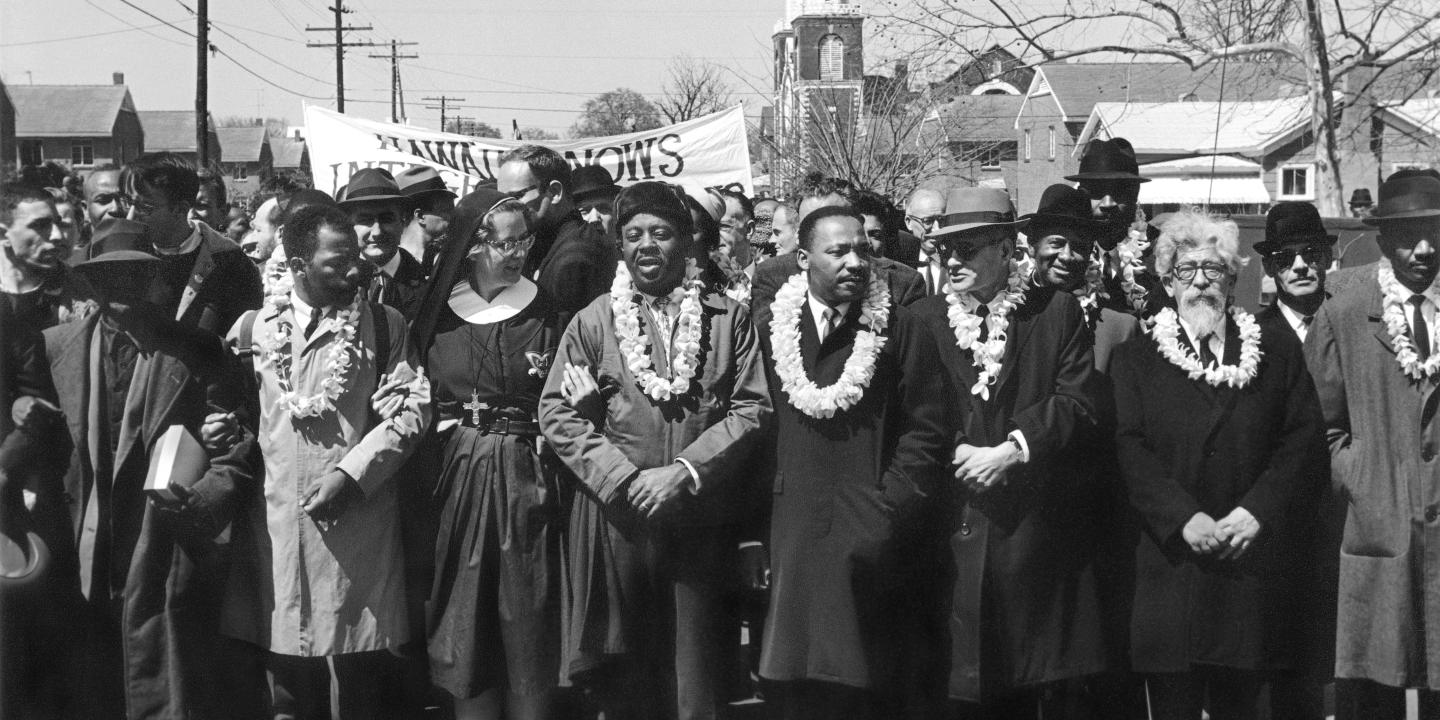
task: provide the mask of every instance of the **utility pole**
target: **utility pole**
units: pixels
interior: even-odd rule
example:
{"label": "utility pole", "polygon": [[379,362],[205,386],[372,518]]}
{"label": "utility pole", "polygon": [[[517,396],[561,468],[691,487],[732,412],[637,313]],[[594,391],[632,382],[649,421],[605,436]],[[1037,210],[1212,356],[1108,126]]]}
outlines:
{"label": "utility pole", "polygon": [[427,109],[436,109],[440,110],[441,129],[442,133],[446,131],[446,126],[447,110],[449,104],[457,101],[464,102],[465,98],[450,97],[443,95],[438,97],[428,97],[422,98],[423,101],[430,102],[438,102],[439,106],[426,106]]}
{"label": "utility pole", "polygon": [[402,116],[403,106],[403,98],[401,86],[401,79],[398,61],[402,59],[417,59],[418,55],[411,54],[405,55],[398,54],[398,46],[411,46],[419,44],[414,42],[402,42],[392,39],[390,43],[390,55],[370,55],[369,58],[383,59],[390,58],[392,75],[391,82],[391,121],[398,124]]}
{"label": "utility pole", "polygon": [[[336,0],[335,5],[328,8],[335,13],[335,24],[333,28],[335,35],[335,43],[307,43],[307,47],[334,47],[336,52],[336,87],[337,111],[343,113],[345,109],[344,104],[344,48],[349,47],[374,47],[382,44],[370,42],[344,42],[343,33],[349,31],[368,31],[374,29],[369,26],[358,27],[345,25],[343,16],[354,12],[344,6],[342,0]],[[306,27],[306,31],[330,32],[332,28],[324,27],[320,28]]]}
{"label": "utility pole", "polygon": [[209,129],[208,114],[208,0],[197,0],[197,47],[197,69],[195,107],[196,146],[197,152],[197,167],[202,170],[208,168],[210,160],[208,142]]}

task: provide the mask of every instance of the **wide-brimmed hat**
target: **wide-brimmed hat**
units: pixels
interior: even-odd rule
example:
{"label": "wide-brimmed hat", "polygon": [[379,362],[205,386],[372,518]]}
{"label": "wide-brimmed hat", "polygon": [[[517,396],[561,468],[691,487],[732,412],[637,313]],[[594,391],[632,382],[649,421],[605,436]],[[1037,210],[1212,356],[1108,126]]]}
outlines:
{"label": "wide-brimmed hat", "polygon": [[408,197],[402,194],[395,179],[388,171],[378,168],[364,168],[353,174],[345,187],[339,203],[343,207],[363,202],[384,201],[408,201]]}
{"label": "wide-brimmed hat", "polygon": [[1128,181],[1144,183],[1151,180],[1138,175],[1138,165],[1133,147],[1129,141],[1123,138],[1114,138],[1110,140],[1093,140],[1088,143],[1080,162],[1080,168],[1077,174],[1066,176],[1066,180],[1081,182],[1088,180]]}
{"label": "wide-brimmed hat", "polygon": [[616,184],[608,171],[603,167],[596,165],[586,165],[574,170],[571,175],[571,195],[577,202],[593,198],[608,198],[613,199],[619,192],[621,188]]}
{"label": "wide-brimmed hat", "polygon": [[458,197],[446,184],[439,174],[434,168],[427,166],[412,166],[396,176],[395,180],[401,194],[407,197],[416,199],[433,195],[443,195],[453,199]]}
{"label": "wide-brimmed hat", "polygon": [[1043,193],[1036,211],[1020,218],[1029,222],[1029,227],[1061,225],[1087,233],[1095,232],[1105,227],[1105,223],[1093,217],[1090,195],[1082,189],[1063,184],[1050,185]]}
{"label": "wide-brimmed hat", "polygon": [[1268,255],[1280,249],[1282,245],[1289,243],[1308,242],[1332,244],[1336,241],[1336,237],[1329,234],[1325,227],[1318,211],[1312,204],[1305,202],[1282,202],[1271,208],[1267,214],[1264,239],[1254,244],[1254,250],[1261,255]]}
{"label": "wide-brimmed hat", "polygon": [[950,190],[946,197],[945,212],[939,228],[929,236],[937,239],[985,227],[1006,227],[1017,228],[1026,224],[1027,220],[1017,219],[1013,204],[1007,192],[993,188],[963,187]]}
{"label": "wide-brimmed hat", "polygon": [[97,227],[88,249],[88,257],[92,258],[108,251],[127,250],[146,253],[153,246],[146,238],[148,227],[145,223],[124,218],[116,218]]}
{"label": "wide-brimmed hat", "polygon": [[1394,220],[1440,216],[1440,174],[1433,170],[1400,170],[1393,174],[1382,183],[1379,189],[1379,201],[1371,215],[1363,219],[1366,224],[1375,225]]}

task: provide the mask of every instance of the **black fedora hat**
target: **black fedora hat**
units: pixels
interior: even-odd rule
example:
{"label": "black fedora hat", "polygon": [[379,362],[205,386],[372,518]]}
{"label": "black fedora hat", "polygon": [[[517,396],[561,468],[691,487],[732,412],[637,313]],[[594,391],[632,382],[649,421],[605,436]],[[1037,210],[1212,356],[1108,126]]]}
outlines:
{"label": "black fedora hat", "polygon": [[1036,211],[1020,218],[1029,221],[1032,235],[1037,227],[1060,225],[1086,232],[1098,231],[1107,225],[1092,216],[1091,197],[1083,189],[1064,184],[1055,184],[1045,188]]}
{"label": "black fedora hat", "polygon": [[1129,181],[1143,183],[1151,180],[1138,174],[1138,165],[1133,147],[1129,141],[1123,138],[1114,138],[1110,140],[1090,140],[1082,157],[1078,174],[1065,176],[1066,180],[1081,182],[1088,180]]}
{"label": "black fedora hat", "polygon": [[339,201],[342,207],[355,203],[379,201],[408,200],[401,192],[395,179],[388,171],[378,168],[364,168],[353,174],[345,187]]}
{"label": "black fedora hat", "polygon": [[1379,189],[1379,202],[1370,216],[1363,219],[1366,224],[1379,225],[1386,221],[1440,216],[1440,172],[1428,170],[1400,170],[1393,174],[1382,183]]}
{"label": "black fedora hat", "polygon": [[587,165],[573,170],[571,177],[571,195],[575,200],[580,201],[594,197],[607,197],[612,198],[618,194],[621,188],[616,184],[608,171],[603,167],[596,165]]}
{"label": "black fedora hat", "polygon": [[434,168],[427,166],[412,166],[399,174],[395,179],[400,193],[408,197],[417,198],[429,195],[444,195],[453,199],[459,197],[446,184],[439,174]]}
{"label": "black fedora hat", "polygon": [[1373,206],[1374,202],[1369,188],[1360,188],[1354,190],[1348,203],[1352,207],[1368,207]]}
{"label": "black fedora hat", "polygon": [[1254,250],[1261,255],[1268,255],[1280,249],[1285,243],[1307,242],[1333,244],[1337,238],[1328,233],[1317,209],[1309,202],[1283,202],[1277,204],[1267,212],[1264,240],[1254,244]]}

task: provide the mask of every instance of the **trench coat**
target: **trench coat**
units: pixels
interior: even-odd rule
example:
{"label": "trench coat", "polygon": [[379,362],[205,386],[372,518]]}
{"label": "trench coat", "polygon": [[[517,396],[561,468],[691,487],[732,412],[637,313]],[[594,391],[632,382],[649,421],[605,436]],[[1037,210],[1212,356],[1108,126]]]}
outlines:
{"label": "trench coat", "polygon": [[[430,386],[422,376],[412,381],[403,410],[379,423],[371,413],[370,398],[377,386],[374,322],[388,321],[390,345],[385,373],[413,376],[417,358],[400,311],[385,305],[383,319],[372,314],[373,304],[362,302],[355,342],[359,350],[333,409],[311,418],[293,418],[278,400],[282,392],[273,360],[261,349],[252,358],[260,411],[257,440],[264,467],[263,493],[251,494],[248,505],[247,564],[237,564],[236,583],[231,583],[224,631],[280,655],[325,656],[396,648],[409,639],[396,484],[413,480],[394,477],[420,439],[430,420]],[[282,329],[292,328],[293,387],[302,396],[315,393],[329,372],[328,350],[338,337],[327,325],[306,340],[289,307],[265,306],[253,324],[253,346],[261,348]],[[363,495],[326,531],[300,510],[299,502],[313,482],[338,467],[356,481]],[[237,342],[243,317],[230,332],[230,342]]]}
{"label": "trench coat", "polygon": [[[1146,673],[1189,672],[1193,663],[1249,670],[1295,669],[1304,658],[1306,615],[1313,592],[1308,583],[1314,516],[1324,481],[1325,452],[1319,407],[1298,340],[1288,329],[1282,332],[1263,331],[1258,375],[1242,388],[1218,387],[1194,379],[1160,355],[1153,337],[1139,335],[1116,350],[1112,365],[1118,421],[1117,439],[1120,465],[1131,503],[1145,530],[1136,549],[1136,587],[1131,628],[1132,669]],[[1252,547],[1237,561],[1195,554],[1181,538],[1182,527],[1199,511],[1220,520],[1237,507],[1244,507],[1260,522],[1261,531]],[[1238,364],[1241,344],[1234,321],[1229,319],[1223,362]]]}
{"label": "trench coat", "polygon": [[[933,639],[944,631],[938,611],[941,499],[951,449],[945,376],[937,372],[935,341],[908,310],[892,302],[886,340],[860,402],[828,419],[811,418],[792,406],[775,372],[770,331],[762,333],[778,425],[770,528],[771,594],[759,674],[775,681],[819,680],[893,695],[919,671],[936,672]],[[852,350],[862,303],[856,301],[842,324],[821,342],[807,308],[800,308],[800,351],[807,376],[821,388],[836,383]],[[771,315],[766,307],[760,326],[769,329]]]}
{"label": "trench coat", "polygon": [[1389,686],[1440,689],[1440,425],[1435,416],[1440,397],[1435,380],[1412,381],[1399,366],[1382,314],[1382,295],[1374,264],[1353,271],[1353,282],[1321,307],[1305,344],[1313,368],[1330,447],[1333,488],[1347,508],[1340,553],[1335,677],[1370,680]]}
{"label": "trench coat", "polygon": [[928,297],[913,308],[939,342],[941,365],[968,411],[960,417],[954,434],[970,444],[983,447],[1001,444],[1012,430],[1024,434],[1030,460],[1012,471],[1005,485],[977,496],[955,489],[949,539],[953,592],[950,605],[950,697],[981,702],[999,693],[1039,683],[1092,674],[1104,669],[1105,651],[1095,573],[1096,556],[1104,528],[1100,523],[1105,496],[1093,472],[1096,429],[1109,414],[1093,359],[1093,339],[1074,296],[1051,289],[1031,288],[1025,301],[1011,313],[1002,367],[986,401],[969,393],[978,376],[970,352],[959,350],[948,320],[948,299],[943,295]]}
{"label": "trench coat", "polygon": [[[147,473],[150,449],[170,425],[181,424],[197,435],[205,413],[237,410],[239,398],[226,391],[233,388],[233,376],[217,372],[226,360],[216,337],[211,353],[161,339],[143,340],[124,412],[133,421],[116,441],[109,508],[99,513],[111,523],[111,559],[129,558],[127,567],[112,567],[108,577],[93,577],[90,590],[91,603],[104,606],[112,597],[119,600],[124,653],[124,712],[131,718],[219,717],[225,713],[212,689],[222,674],[218,627],[228,556],[221,536],[238,509],[238,499],[254,488],[253,475],[246,458],[253,446],[253,435],[242,429],[240,441],[225,453],[212,457],[209,469],[194,487],[182,522],[161,512],[139,492]],[[81,568],[93,566],[96,527],[86,521],[87,505],[98,483],[89,450],[90,358],[100,314],[54,327],[45,332],[47,354],[74,448],[63,485]]]}

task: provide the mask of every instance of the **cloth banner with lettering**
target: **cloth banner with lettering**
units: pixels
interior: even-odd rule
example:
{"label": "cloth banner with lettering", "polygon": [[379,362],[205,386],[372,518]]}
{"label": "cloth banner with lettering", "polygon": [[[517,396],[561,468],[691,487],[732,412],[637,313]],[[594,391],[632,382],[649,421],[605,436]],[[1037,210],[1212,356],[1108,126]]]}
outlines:
{"label": "cloth banner with lettering", "polygon": [[[500,156],[526,141],[480,138],[348,116],[312,105],[305,110],[307,141],[315,187],[333,195],[360,168],[381,167],[396,175],[413,165],[434,167],[452,190],[463,197],[481,184],[494,182]],[[750,160],[742,105],[682,123],[624,135],[540,142],[564,155],[573,167],[596,164],[606,168],[621,186],[651,179],[691,187],[730,187],[753,195]]]}

